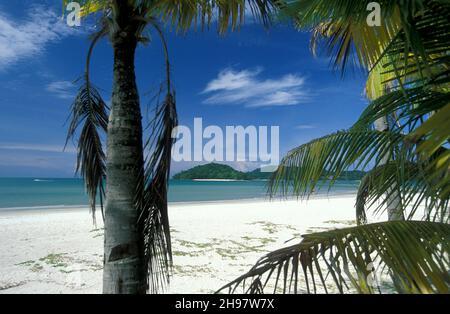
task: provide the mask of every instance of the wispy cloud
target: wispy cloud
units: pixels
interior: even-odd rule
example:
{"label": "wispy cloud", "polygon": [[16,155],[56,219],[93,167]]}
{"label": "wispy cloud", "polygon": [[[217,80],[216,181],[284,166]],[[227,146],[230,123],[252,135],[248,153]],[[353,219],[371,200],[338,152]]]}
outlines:
{"label": "wispy cloud", "polygon": [[19,143],[0,143],[0,149],[7,150],[25,150],[32,151],[51,152],[61,153],[63,152],[70,153],[74,153],[77,151],[76,150],[73,146],[69,145],[68,146],[64,151],[64,145],[42,144]]}
{"label": "wispy cloud", "polygon": [[29,11],[26,19],[22,21],[16,21],[0,12],[0,70],[3,70],[21,60],[27,58],[36,56],[42,53],[47,45],[51,42],[58,40],[74,31],[68,27],[55,12],[49,10],[43,7],[34,7]]}
{"label": "wispy cloud", "polygon": [[246,70],[238,71],[228,68],[219,73],[217,77],[208,83],[202,93],[211,95],[203,102],[207,104],[240,104],[249,107],[280,106],[295,105],[306,102],[309,97],[308,93],[305,89],[305,78],[294,74],[287,74],[279,78],[261,78],[262,69]]}
{"label": "wispy cloud", "polygon": [[300,124],[302,125],[298,125],[294,128],[298,129],[303,130],[309,129],[313,129],[317,128],[317,126],[310,124]]}
{"label": "wispy cloud", "polygon": [[68,81],[55,81],[50,83],[46,86],[46,90],[52,93],[59,98],[65,99],[69,99],[74,98],[74,87],[75,87],[73,83]]}

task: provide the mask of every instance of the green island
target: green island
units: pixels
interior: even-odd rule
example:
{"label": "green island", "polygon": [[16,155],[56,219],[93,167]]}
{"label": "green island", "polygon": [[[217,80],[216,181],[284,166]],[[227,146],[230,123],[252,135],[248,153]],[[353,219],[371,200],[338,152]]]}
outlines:
{"label": "green island", "polygon": [[[268,180],[272,174],[271,172],[262,172],[260,167],[251,171],[245,172],[237,170],[228,165],[216,163],[211,163],[203,165],[199,165],[184,171],[179,172],[173,176],[173,179],[178,180],[199,180],[203,179],[210,180],[216,179],[223,180]],[[340,180],[361,180],[365,173],[364,171],[359,171],[356,170],[352,171],[344,171],[339,177]],[[326,172],[323,176],[324,179],[333,177]]]}

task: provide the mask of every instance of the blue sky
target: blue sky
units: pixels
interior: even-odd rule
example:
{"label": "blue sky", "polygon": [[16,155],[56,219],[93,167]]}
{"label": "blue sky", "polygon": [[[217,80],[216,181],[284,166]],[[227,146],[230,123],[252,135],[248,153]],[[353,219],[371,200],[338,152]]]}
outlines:
{"label": "blue sky", "polygon": [[[192,127],[194,117],[203,117],[203,124],[224,127],[228,125],[279,125],[281,156],[293,148],[312,139],[351,126],[366,105],[363,95],[364,77],[360,75],[347,75],[343,80],[340,74],[331,70],[325,57],[314,58],[309,50],[309,34],[299,32],[287,26],[276,26],[268,31],[251,21],[237,32],[219,36],[212,25],[210,32],[192,31],[183,36],[166,29],[176,91],[180,123]],[[72,145],[62,153],[67,127],[65,123],[77,87],[72,82],[82,74],[88,43],[89,23],[79,28],[68,28],[61,19],[61,7],[58,1],[35,1],[17,0],[0,3],[0,176],[57,177],[72,177],[75,163],[75,150]],[[140,47],[137,53],[136,69],[144,115],[163,74],[162,47],[156,38],[146,47]],[[105,41],[97,46],[92,61],[92,81],[100,88],[105,101],[109,102],[112,77],[112,52],[109,43]],[[250,169],[255,166],[250,163],[232,163],[236,168]],[[172,166],[175,172],[190,166],[184,162]]]}

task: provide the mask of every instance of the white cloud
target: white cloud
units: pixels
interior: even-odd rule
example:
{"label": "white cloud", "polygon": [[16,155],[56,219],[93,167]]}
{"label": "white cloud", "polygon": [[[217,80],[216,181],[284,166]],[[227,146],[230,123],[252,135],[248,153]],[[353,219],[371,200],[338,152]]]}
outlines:
{"label": "white cloud", "polygon": [[64,99],[70,99],[74,98],[74,87],[75,87],[73,83],[68,81],[55,81],[50,83],[46,86],[46,90],[54,94],[58,97]]}
{"label": "white cloud", "polygon": [[23,59],[36,56],[42,53],[47,45],[51,42],[58,40],[72,32],[73,32],[56,13],[45,8],[41,7],[35,7],[29,10],[26,20],[20,21],[15,21],[2,13],[0,13],[0,71]]}
{"label": "white cloud", "polygon": [[0,149],[7,150],[22,150],[33,151],[50,152],[63,153],[61,152],[72,153],[76,153],[76,149],[71,145],[67,145],[69,146],[64,150],[64,146],[62,145],[40,144],[18,143],[0,143]]}
{"label": "white cloud", "polygon": [[279,106],[294,105],[306,102],[309,96],[305,89],[305,79],[295,74],[288,74],[276,79],[261,79],[260,75],[262,71],[260,67],[254,70],[248,70],[236,71],[232,69],[226,69],[220,72],[216,78],[209,82],[203,92],[203,94],[211,94],[203,103],[210,104],[241,104],[247,107]]}
{"label": "white cloud", "polygon": [[231,90],[240,89],[244,87],[249,86],[252,82],[252,78],[258,75],[262,71],[259,69],[252,71],[248,70],[244,70],[239,72],[236,72],[230,69],[225,69],[219,73],[218,77],[210,82],[208,84],[204,91],[205,92],[212,92],[220,90]]}

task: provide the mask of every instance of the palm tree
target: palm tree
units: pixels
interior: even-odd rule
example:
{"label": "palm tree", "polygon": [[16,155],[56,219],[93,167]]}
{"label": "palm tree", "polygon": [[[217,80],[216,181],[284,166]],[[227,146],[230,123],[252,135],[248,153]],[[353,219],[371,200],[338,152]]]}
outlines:
{"label": "palm tree", "polygon": [[[366,93],[371,102],[352,128],[319,138],[292,150],[285,156],[270,182],[269,194],[292,194],[306,198],[312,194],[316,185],[324,183],[331,187],[344,170],[371,167],[360,183],[356,201],[356,215],[358,226],[344,229],[304,235],[301,243],[266,254],[250,271],[223,287],[220,291],[256,293],[271,292],[335,292],[356,291],[362,293],[385,292],[432,293],[449,293],[450,289],[450,227],[449,220],[450,172],[449,129],[450,107],[449,98],[450,6],[447,1],[431,0],[397,1],[378,1],[382,9],[382,26],[370,27],[366,22],[368,1],[298,0],[290,3],[284,14],[292,18],[300,29],[312,30],[311,47],[315,50],[324,45],[343,75],[350,65],[360,66],[368,71]],[[391,210],[390,221],[367,225],[367,211],[381,212],[387,209]],[[371,274],[374,269],[385,275],[380,282],[374,284]],[[413,215],[424,209],[422,221],[413,221]],[[322,183],[325,174],[332,174],[332,180]],[[405,221],[399,221],[404,216]]]}
{"label": "palm tree", "polygon": [[[99,31],[94,36],[88,52],[85,74],[78,94],[72,106],[68,140],[79,133],[77,170],[84,178],[92,212],[95,212],[97,194],[103,211],[103,200],[105,199],[104,223],[105,228],[103,284],[103,293],[144,293],[149,290],[156,293],[167,282],[171,258],[171,245],[167,207],[167,186],[171,159],[172,131],[177,124],[175,96],[171,81],[167,47],[160,22],[172,24],[178,31],[186,31],[197,24],[209,26],[213,20],[217,21],[219,33],[224,33],[228,28],[235,29],[244,21],[245,10],[251,10],[255,17],[267,24],[273,11],[280,1],[244,0],[223,1],[159,0],[77,0],[82,6],[82,16],[97,12]],[[149,42],[145,32],[152,28],[162,40],[166,59],[166,76],[161,89],[163,100],[155,107],[155,116],[150,126],[150,133],[144,139],[139,96],[135,74],[135,50],[139,44]],[[91,55],[96,44],[101,38],[106,38],[111,42],[114,53],[113,79],[111,108],[107,107],[100,94],[90,81],[89,68]],[[105,133],[107,139],[105,155],[102,144]],[[64,6],[70,1],[63,0]]]}

